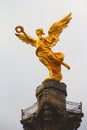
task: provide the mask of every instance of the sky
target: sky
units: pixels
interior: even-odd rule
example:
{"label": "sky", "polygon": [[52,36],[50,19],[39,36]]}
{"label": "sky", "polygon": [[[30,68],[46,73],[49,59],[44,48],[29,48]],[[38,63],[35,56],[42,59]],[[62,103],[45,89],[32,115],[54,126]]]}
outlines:
{"label": "sky", "polygon": [[70,22],[68,27],[64,30],[60,36],[60,40],[53,49],[53,51],[58,52],[62,52],[66,55],[64,61],[71,66],[71,70],[67,70],[66,68],[62,67],[62,71],[63,77],[62,81],[67,85],[67,94],[68,92],[67,100],[74,102],[82,102],[83,106],[83,111],[84,115],[80,128],[77,130],[87,130],[87,85],[86,87],[87,81],[87,57],[86,59],[87,53],[87,46],[86,42],[87,34],[87,0],[31,0],[0,0],[0,130],[23,130],[21,123],[20,125],[21,115],[21,110],[31,106],[36,102],[35,92],[38,85],[40,85],[45,78],[48,77],[48,71],[46,67],[39,61],[35,54],[35,48],[20,41],[15,35],[15,27],[18,25],[22,25],[27,33],[31,36],[36,38],[35,31],[38,27],[43,28],[46,35],[49,28],[53,23],[61,19],[69,13],[72,12],[72,19]]}

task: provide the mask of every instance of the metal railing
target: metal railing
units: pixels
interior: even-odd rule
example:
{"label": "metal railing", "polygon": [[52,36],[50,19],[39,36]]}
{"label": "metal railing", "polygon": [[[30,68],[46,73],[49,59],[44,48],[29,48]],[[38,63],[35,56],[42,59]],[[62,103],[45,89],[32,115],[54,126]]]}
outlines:
{"label": "metal railing", "polygon": [[[79,103],[74,102],[66,101],[66,111],[69,112],[78,113],[82,113],[82,103],[81,102]],[[23,120],[28,118],[32,115],[37,112],[38,108],[38,106],[37,102],[35,103],[30,107],[27,108],[23,110],[22,108],[21,113],[21,119]]]}
{"label": "metal railing", "polygon": [[74,102],[66,101],[66,111],[71,112],[78,113],[82,113],[82,102],[78,103]]}
{"label": "metal railing", "polygon": [[36,112],[38,109],[38,107],[37,102],[35,103],[30,107],[27,108],[23,110],[22,108],[21,113],[21,117],[22,121],[24,119],[26,119]]}

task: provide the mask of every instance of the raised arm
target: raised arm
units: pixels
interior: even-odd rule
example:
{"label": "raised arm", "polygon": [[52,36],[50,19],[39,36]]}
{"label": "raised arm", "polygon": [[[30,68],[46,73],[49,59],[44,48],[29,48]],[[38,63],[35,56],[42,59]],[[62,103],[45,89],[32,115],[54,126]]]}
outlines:
{"label": "raised arm", "polygon": [[25,32],[23,27],[21,26],[17,26],[15,29],[17,33],[15,34],[19,39],[28,44],[32,44],[31,45],[36,47],[36,40],[32,37],[30,36]]}

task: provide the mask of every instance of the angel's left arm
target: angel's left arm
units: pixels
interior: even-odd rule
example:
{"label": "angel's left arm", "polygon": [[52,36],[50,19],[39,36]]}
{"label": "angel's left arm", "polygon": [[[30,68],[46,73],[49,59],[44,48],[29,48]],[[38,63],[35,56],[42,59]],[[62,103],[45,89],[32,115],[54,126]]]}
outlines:
{"label": "angel's left arm", "polygon": [[54,45],[58,42],[56,41],[59,41],[59,38],[57,37],[52,36],[49,36],[45,37],[45,39],[49,45],[51,47],[52,46],[56,46]]}

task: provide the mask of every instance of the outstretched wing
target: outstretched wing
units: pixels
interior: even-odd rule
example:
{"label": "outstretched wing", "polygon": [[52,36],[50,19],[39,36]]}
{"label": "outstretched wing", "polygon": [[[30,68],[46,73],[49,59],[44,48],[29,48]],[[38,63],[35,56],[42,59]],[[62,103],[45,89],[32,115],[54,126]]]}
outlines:
{"label": "outstretched wing", "polygon": [[67,27],[69,22],[70,22],[71,18],[71,13],[69,14],[65,17],[59,21],[54,23],[50,28],[48,32],[48,35],[47,39],[52,40],[54,39],[54,42],[50,44],[50,46],[54,46],[57,42],[59,40],[59,36],[63,30],[63,29]]}
{"label": "outstretched wing", "polygon": [[26,44],[31,44],[32,46],[36,46],[36,43],[35,45],[36,41],[36,40],[30,36],[27,36],[23,34],[20,34],[16,33],[15,35],[23,42],[28,43]]}

